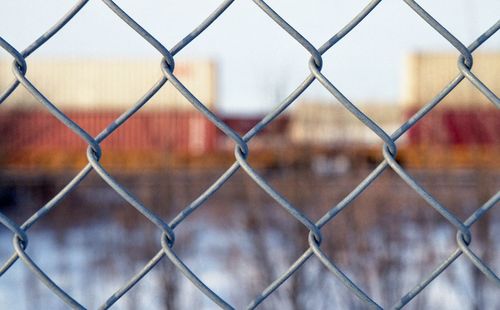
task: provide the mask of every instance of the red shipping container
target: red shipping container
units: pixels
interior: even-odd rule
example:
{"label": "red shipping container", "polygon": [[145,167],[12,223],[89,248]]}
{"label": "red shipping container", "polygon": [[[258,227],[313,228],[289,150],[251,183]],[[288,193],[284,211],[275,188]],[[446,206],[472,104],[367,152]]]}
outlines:
{"label": "red shipping container", "polygon": [[[416,145],[449,146],[468,146],[466,145],[496,146],[500,145],[500,110],[493,108],[490,109],[486,108],[478,109],[468,108],[452,109],[448,108],[446,109],[437,109],[430,112],[408,131],[408,137],[409,144]],[[415,113],[418,109],[409,109],[407,115],[408,118]]]}
{"label": "red shipping container", "polygon": [[[100,144],[104,152],[108,150],[117,151],[148,151],[161,152],[167,154],[197,154],[214,151],[215,146],[216,128],[204,116],[197,112],[181,111],[141,111],[134,115]],[[27,152],[41,150],[58,152],[85,151],[86,143],[79,137],[48,112],[37,110],[11,110],[5,113],[0,113],[0,149],[3,154],[13,154],[17,152]],[[112,111],[65,111],[66,115],[94,137],[116,120],[120,113]]]}

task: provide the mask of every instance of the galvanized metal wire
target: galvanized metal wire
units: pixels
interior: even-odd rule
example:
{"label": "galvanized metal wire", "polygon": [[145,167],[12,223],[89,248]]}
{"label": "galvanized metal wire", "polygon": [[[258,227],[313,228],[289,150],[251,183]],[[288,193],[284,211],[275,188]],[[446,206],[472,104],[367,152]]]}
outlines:
{"label": "galvanized metal wire", "polygon": [[[356,27],[362,27],[362,22],[382,0],[372,0],[341,29],[322,45],[317,48],[264,1],[254,0],[257,8],[261,10],[310,54],[309,63],[310,74],[295,89],[255,126],[245,134],[241,136],[228,126],[199,100],[189,90],[175,75],[175,56],[194,40],[224,13],[234,0],[223,1],[212,13],[173,47],[167,48],[111,0],[102,0],[116,16],[158,51],[161,69],[163,74],[147,93],[99,134],[93,137],[60,110],[26,77],[28,66],[27,58],[49,40],[71,20],[88,3],[80,0],[57,22],[24,50],[19,50],[0,37],[0,46],[13,57],[12,70],[15,78],[7,89],[0,94],[0,103],[6,100],[17,87],[24,87],[35,97],[42,106],[86,143],[88,164],[58,193],[21,225],[0,212],[0,223],[13,233],[13,254],[0,268],[0,276],[6,273],[16,262],[24,264],[55,294],[72,308],[86,308],[45,273],[26,251],[29,244],[29,229],[57,207],[93,170],[129,204],[157,227],[161,235],[157,254],[104,302],[100,308],[107,309],[120,299],[164,258],[169,260],[204,294],[224,310],[234,308],[207,286],[175,252],[175,229],[197,210],[241,168],[247,174],[292,217],[307,228],[309,248],[282,274],[248,304],[247,309],[256,308],[310,259],[314,255],[356,296],[370,308],[382,308],[379,303],[366,293],[362,283],[355,283],[321,248],[322,228],[344,210],[388,168],[393,170],[444,219],[457,230],[457,248],[429,274],[390,307],[400,309],[406,305],[463,254],[491,281],[500,287],[500,278],[470,247],[473,237],[471,233],[471,226],[499,203],[500,190],[463,221],[435,198],[407,171],[395,159],[398,150],[397,140],[432,110],[456,87],[466,79],[480,91],[495,107],[500,108],[499,98],[473,73],[473,52],[494,35],[500,27],[499,20],[467,47],[415,1],[404,0],[409,8],[453,46],[460,54],[457,61],[458,75],[430,101],[392,133],[387,133],[352,102],[322,73],[323,56]],[[384,144],[381,151],[384,159],[362,182],[318,220],[314,221],[296,208],[265,179],[247,160],[250,155],[248,142],[284,112],[314,81],[318,82],[350,112],[379,137]],[[163,219],[146,206],[113,177],[99,162],[103,155],[100,144],[145,105],[166,83],[170,83],[201,113],[234,142],[234,163],[198,197],[171,220]]]}

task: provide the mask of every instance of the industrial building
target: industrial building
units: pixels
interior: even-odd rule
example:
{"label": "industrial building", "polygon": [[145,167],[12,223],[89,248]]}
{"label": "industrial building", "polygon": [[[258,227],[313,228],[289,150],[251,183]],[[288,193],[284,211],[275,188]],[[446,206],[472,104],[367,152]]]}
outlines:
{"label": "industrial building", "polygon": [[[455,167],[500,167],[500,110],[466,79],[465,79],[433,109],[397,141],[400,151],[399,160],[406,165],[414,167],[438,168]],[[299,102],[290,114],[289,134],[291,141],[299,145],[326,149],[357,149],[369,156],[380,155],[380,147],[382,140],[338,102],[333,100],[329,102]],[[406,62],[405,80],[401,102],[392,104],[367,103],[363,104],[356,103],[357,107],[367,115],[390,135],[419,110],[433,100],[435,96],[459,74],[457,63],[459,55],[447,53],[416,53],[408,56]],[[473,73],[496,94],[500,94],[500,53],[484,53],[474,55]]]}
{"label": "industrial building", "polygon": [[[298,103],[290,113],[289,138],[293,143],[314,146],[323,146],[327,148],[348,148],[380,145],[383,141],[342,105],[336,101],[328,102],[305,102]],[[393,132],[401,125],[403,118],[401,106],[396,104],[365,103],[357,106],[383,129],[390,134]]]}
{"label": "industrial building", "polygon": [[[432,167],[475,167],[500,168],[500,110],[469,81],[465,79],[438,104],[438,106],[412,128],[408,131],[408,143],[413,149],[407,153],[407,161],[417,166]],[[406,81],[402,103],[407,118],[428,103],[451,81],[459,74],[457,64],[459,57],[455,54],[429,53],[416,53],[408,57]],[[474,62],[471,70],[494,94],[500,94],[500,53],[473,53]]]}
{"label": "industrial building", "polygon": [[[167,83],[144,107],[101,143],[104,155],[101,162],[109,167],[143,169],[188,162],[198,157],[200,165],[227,163],[234,160],[232,153],[235,144],[188,102],[171,84]],[[49,60],[29,58],[26,76],[50,101],[93,136],[97,136],[140,99],[162,76],[159,62],[144,60],[65,59]],[[398,140],[400,162],[411,167],[439,168],[456,167],[500,167],[500,111],[465,78],[442,102]],[[380,161],[382,140],[338,102],[333,99],[328,102],[298,102],[250,141],[252,160],[265,152],[265,163],[281,162],[294,162],[295,157],[314,156],[319,152],[330,154],[346,153],[350,159],[356,155],[358,160]],[[52,115],[21,86],[1,105],[0,118],[0,165],[18,168],[80,168],[86,163],[85,152],[86,144]],[[459,72],[457,65],[459,55],[447,53],[416,53],[408,56],[401,101],[392,103],[356,102],[356,106],[376,122],[383,129],[390,135],[415,113],[434,98]],[[217,100],[217,80],[215,64],[209,60],[177,62],[174,73],[198,99],[216,113]],[[500,53],[474,54],[473,73],[496,94],[500,93]],[[240,134],[244,134],[260,121],[263,116],[222,116],[223,121]],[[2,60],[0,64],[0,89],[6,89],[13,79],[11,60]]]}
{"label": "industrial building", "polygon": [[[137,59],[83,59],[59,58],[47,59],[31,58],[27,62],[28,66],[26,77],[54,104],[63,110],[117,110],[122,111],[131,106],[143,96],[162,76],[160,61]],[[213,108],[215,104],[216,94],[216,71],[214,62],[203,60],[190,60],[184,62],[179,60],[175,67],[174,74],[196,97],[208,107]],[[187,111],[192,110],[192,106],[171,84],[167,83],[151,98],[143,109],[148,110],[182,109]],[[40,103],[23,87],[19,87],[4,103],[1,108],[41,108]],[[2,59],[0,63],[0,89],[6,89],[14,77],[11,68],[13,62],[9,59]]]}
{"label": "industrial building", "polygon": [[[459,53],[439,53],[421,52],[410,54],[406,57],[404,81],[401,103],[406,107],[412,108],[421,106],[429,102],[447,85],[460,73],[458,67]],[[440,102],[441,107],[453,109],[476,109],[493,108],[492,103],[474,86],[465,78],[461,83]],[[494,93],[498,95],[500,92],[500,52],[480,53],[473,53],[473,65],[471,71],[475,75]]]}
{"label": "industrial building", "polygon": [[[94,137],[110,125],[123,113],[134,106],[139,99],[162,77],[159,61],[102,59],[30,59],[26,76],[51,102]],[[153,167],[162,166],[174,154],[178,157],[196,156],[214,150],[216,142],[216,128],[191,105],[171,84],[167,83],[132,117],[101,143],[104,155],[103,160],[105,164],[126,167],[134,166],[133,162],[149,164]],[[86,143],[49,113],[21,84],[2,105],[0,116],[0,160],[4,165],[19,167],[81,168],[86,161],[85,156]],[[209,108],[214,109],[216,97],[215,65],[211,61],[201,61],[177,62],[174,72],[177,78],[189,88],[195,96]],[[0,89],[6,89],[13,79],[10,60],[2,60],[0,64]]]}

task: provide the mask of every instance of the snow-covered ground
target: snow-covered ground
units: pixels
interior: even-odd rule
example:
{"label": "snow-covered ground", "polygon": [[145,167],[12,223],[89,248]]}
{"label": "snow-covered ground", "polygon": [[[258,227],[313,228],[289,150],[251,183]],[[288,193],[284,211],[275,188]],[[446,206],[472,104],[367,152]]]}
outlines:
{"label": "snow-covered ground", "polygon": [[[160,249],[158,234],[153,231],[127,230],[117,224],[97,223],[91,227],[68,229],[62,234],[45,228],[30,231],[29,253],[42,269],[72,296],[88,308],[95,309],[102,303],[151,257]],[[388,306],[397,300],[383,300],[389,296],[397,296],[409,289],[443,259],[453,251],[455,237],[451,229],[438,226],[431,232],[432,238],[422,238],[422,228],[414,224],[408,224],[401,239],[403,243],[399,249],[388,248],[375,230],[371,236],[370,244],[373,248],[371,257],[352,257],[353,264],[338,263],[340,267],[384,306]],[[252,284],[256,282],[261,265],[252,252],[252,240],[245,230],[236,228],[223,228],[209,222],[203,222],[184,232],[185,237],[174,247],[186,264],[192,268],[207,285],[238,308],[244,307],[252,298]],[[214,309],[214,304],[185,279],[165,260],[161,263],[122,299],[116,305],[118,309],[163,309],[168,293],[165,288],[165,277],[175,272],[176,304],[180,309]],[[474,309],[475,296],[472,264],[462,257],[423,291],[422,295],[409,305],[409,309]],[[65,305],[40,282],[26,267],[19,261],[0,278],[0,304],[2,309],[66,309]],[[343,308],[362,305],[346,301],[346,296],[353,296],[334,276],[321,268],[318,259],[312,258],[304,266],[304,289],[308,308],[323,307],[327,305]],[[270,230],[264,236],[276,275],[286,269],[293,257],[289,257],[286,245],[279,235]],[[482,288],[486,297],[484,301],[485,309],[500,309],[499,290],[487,282]],[[382,273],[375,265],[386,256],[389,249],[392,258],[400,262],[400,274],[394,275]],[[5,260],[12,252],[10,236],[5,230],[0,235],[0,257]],[[283,289],[278,290],[280,297],[272,297],[269,306],[273,308],[279,306],[284,309],[289,307],[286,283]],[[493,251],[492,268],[499,271],[500,247],[496,244]],[[358,272],[352,269],[357,263],[368,265],[368,273]],[[315,285],[317,276],[322,274],[321,285]],[[398,281],[390,286],[384,286],[383,281]],[[397,292],[384,292],[390,287],[396,288]],[[339,253],[338,258],[349,253]]]}

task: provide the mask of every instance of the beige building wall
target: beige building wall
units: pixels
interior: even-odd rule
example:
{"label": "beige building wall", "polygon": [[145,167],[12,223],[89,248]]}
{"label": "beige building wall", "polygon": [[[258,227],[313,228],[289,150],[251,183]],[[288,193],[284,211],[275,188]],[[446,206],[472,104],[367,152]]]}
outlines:
{"label": "beige building wall", "polygon": [[[100,59],[39,59],[31,57],[27,59],[28,67],[26,76],[50,101],[60,108],[83,109],[125,109],[131,106],[143,96],[162,76],[160,60]],[[177,62],[174,73],[179,80],[202,102],[210,108],[214,107],[216,95],[215,64],[209,61],[200,60],[194,61]],[[166,108],[187,109],[192,109],[191,104],[168,82],[149,102],[144,109],[162,109]],[[4,102],[4,106],[15,107],[36,107],[41,105],[21,86]],[[11,69],[12,59],[1,59],[0,64],[0,90],[6,89],[14,77]]]}
{"label": "beige building wall", "polygon": [[[308,145],[328,146],[332,147],[337,146],[377,145],[382,143],[380,138],[367,127],[339,103],[335,102],[299,102],[290,113],[290,128],[289,132],[291,140],[296,143]],[[368,103],[357,106],[390,135],[403,123],[401,107],[395,104]]]}
{"label": "beige building wall", "polygon": [[[407,106],[421,106],[429,102],[451,81],[460,73],[457,63],[459,57],[458,53],[417,53],[409,55],[406,60],[406,74],[404,83],[403,100],[403,104]],[[473,53],[474,64],[471,71],[475,75],[496,94],[500,94],[500,52],[494,53]],[[454,90],[443,99],[440,106],[453,107],[488,107],[488,104],[492,105],[488,99],[478,90],[472,84],[469,80],[464,79]]]}

